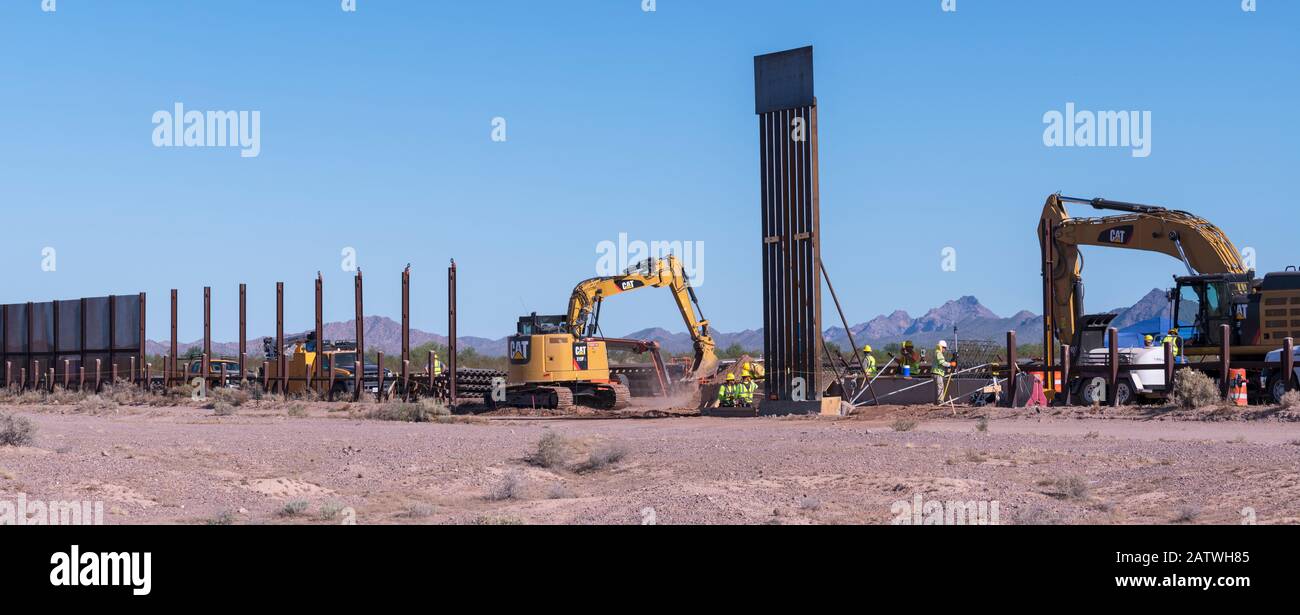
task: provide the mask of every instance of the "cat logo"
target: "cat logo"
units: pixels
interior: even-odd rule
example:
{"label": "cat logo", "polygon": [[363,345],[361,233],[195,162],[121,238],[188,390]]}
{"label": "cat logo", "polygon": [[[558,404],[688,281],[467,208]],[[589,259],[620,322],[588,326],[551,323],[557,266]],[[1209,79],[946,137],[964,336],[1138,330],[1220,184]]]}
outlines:
{"label": "cat logo", "polygon": [[618,283],[621,291],[627,291],[644,286],[644,282],[640,280],[629,279],[627,280],[623,280]]}
{"label": "cat logo", "polygon": [[1126,245],[1131,241],[1134,229],[1133,225],[1126,225],[1124,226],[1114,227],[1103,231],[1098,238],[1098,243]]}
{"label": "cat logo", "polygon": [[508,339],[508,349],[511,363],[518,364],[527,364],[530,358],[530,352],[531,338],[527,336],[522,336]]}
{"label": "cat logo", "polygon": [[588,367],[588,346],[586,342],[575,342],[573,345],[573,361],[575,370],[586,370]]}

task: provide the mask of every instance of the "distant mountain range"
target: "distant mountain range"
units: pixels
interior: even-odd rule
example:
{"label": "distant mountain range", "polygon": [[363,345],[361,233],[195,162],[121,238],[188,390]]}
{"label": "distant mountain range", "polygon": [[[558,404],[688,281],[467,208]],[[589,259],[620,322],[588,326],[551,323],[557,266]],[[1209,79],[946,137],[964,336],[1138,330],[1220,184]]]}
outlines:
{"label": "distant mountain range", "polygon": [[[850,326],[855,343],[879,346],[908,339],[926,347],[942,339],[952,341],[954,324],[959,339],[1002,341],[1009,330],[1014,330],[1022,343],[1032,343],[1041,339],[1043,332],[1043,317],[1024,310],[1008,317],[1000,317],[984,306],[974,296],[965,296],[945,303],[916,318],[901,310]],[[1128,339],[1168,328],[1169,306],[1163,290],[1154,289],[1131,307],[1110,310],[1118,315],[1115,323]],[[364,321],[367,349],[378,349],[388,354],[400,352],[401,338],[400,323],[384,316],[369,316]],[[622,337],[656,341],[669,353],[689,353],[693,346],[688,334],[655,327],[632,332]],[[738,332],[712,332],[718,348],[722,349],[735,345],[750,351],[762,350],[763,330],[748,329]],[[469,348],[488,357],[505,355],[506,337],[494,339],[465,336],[457,338],[461,350]],[[325,339],[350,340],[355,338],[355,323],[351,320],[324,324]],[[445,346],[448,337],[412,328],[410,346],[415,347],[431,341]],[[850,347],[848,336],[841,325],[825,329],[825,339],[846,349]],[[237,342],[213,342],[213,353],[220,356],[237,356]],[[261,357],[263,350],[262,337],[247,340],[249,356]],[[146,349],[151,354],[167,353],[167,343],[149,340]],[[182,355],[188,348],[201,345],[201,340],[177,345]]]}

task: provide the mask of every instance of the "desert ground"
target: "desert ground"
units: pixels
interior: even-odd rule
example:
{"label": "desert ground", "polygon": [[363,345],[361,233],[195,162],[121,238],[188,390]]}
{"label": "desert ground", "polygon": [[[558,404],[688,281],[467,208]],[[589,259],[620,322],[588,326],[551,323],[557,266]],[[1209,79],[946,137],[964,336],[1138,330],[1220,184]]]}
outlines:
{"label": "desert ground", "polygon": [[1299,523],[1300,519],[1300,423],[1294,413],[1276,410],[1194,412],[1144,408],[999,409],[914,407],[869,408],[847,417],[721,418],[695,416],[692,410],[635,409],[611,417],[594,413],[571,417],[509,416],[433,416],[422,422],[374,419],[377,404],[248,401],[217,416],[215,410],[181,401],[170,405],[2,404],[0,412],[28,419],[35,428],[29,443],[0,447],[0,499],[102,500],[107,524],[642,524],[888,524],[897,516],[891,509],[899,501],[997,501],[1001,524]]}

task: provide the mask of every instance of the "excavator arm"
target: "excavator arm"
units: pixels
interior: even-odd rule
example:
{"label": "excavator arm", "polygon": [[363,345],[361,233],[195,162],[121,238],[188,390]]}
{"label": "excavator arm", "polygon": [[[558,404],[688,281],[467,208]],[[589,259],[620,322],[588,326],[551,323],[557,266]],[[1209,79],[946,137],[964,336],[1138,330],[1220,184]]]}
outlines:
{"label": "excavator arm", "polygon": [[716,369],[718,361],[715,351],[715,344],[708,331],[709,321],[703,318],[695,293],[679,260],[674,256],[670,255],[664,258],[650,258],[633,265],[619,275],[590,278],[578,284],[572,292],[566,317],[569,330],[574,336],[589,337],[597,334],[600,306],[604,298],[645,287],[667,287],[672,291],[676,304],[694,343],[695,355],[691,372],[694,377],[710,376]]}
{"label": "excavator arm", "polygon": [[[1045,307],[1050,309],[1056,339],[1066,342],[1073,341],[1078,319],[1083,315],[1082,260],[1078,246],[1090,245],[1165,253],[1183,262],[1191,275],[1219,273],[1247,273],[1236,247],[1220,229],[1206,220],[1187,212],[1151,206],[1097,199],[1081,199],[1063,196],[1058,193],[1048,197],[1043,209],[1039,229],[1040,245],[1044,254],[1044,285],[1048,296]],[[1070,218],[1064,203],[1087,204],[1098,210],[1121,212],[1115,215],[1091,218]],[[1051,353],[1051,343],[1045,351]]]}

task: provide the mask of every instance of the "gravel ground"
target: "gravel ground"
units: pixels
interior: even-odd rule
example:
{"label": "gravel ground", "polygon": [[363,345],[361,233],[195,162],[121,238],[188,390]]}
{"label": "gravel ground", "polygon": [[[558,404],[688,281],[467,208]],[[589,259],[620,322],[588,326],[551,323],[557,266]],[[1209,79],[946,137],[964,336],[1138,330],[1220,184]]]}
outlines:
{"label": "gravel ground", "polygon": [[[889,523],[899,515],[899,502],[996,501],[1000,523],[1241,523],[1248,506],[1258,524],[1300,523],[1300,423],[1274,415],[1222,421],[1185,413],[1152,414],[1149,410],[994,410],[983,432],[975,409],[954,416],[948,408],[883,408],[846,418],[803,417],[734,419],[689,417],[608,420],[507,417],[442,419],[449,422],[407,423],[364,419],[365,406],[320,403],[274,404],[253,401],[227,417],[196,407],[118,407],[87,414],[73,406],[0,406],[0,410],[29,418],[38,428],[32,446],[0,446],[0,500],[103,500],[106,523],[485,523],[489,524],[610,523]],[[558,434],[540,457],[538,443],[547,434]],[[306,501],[304,511],[287,511],[296,500]]]}

